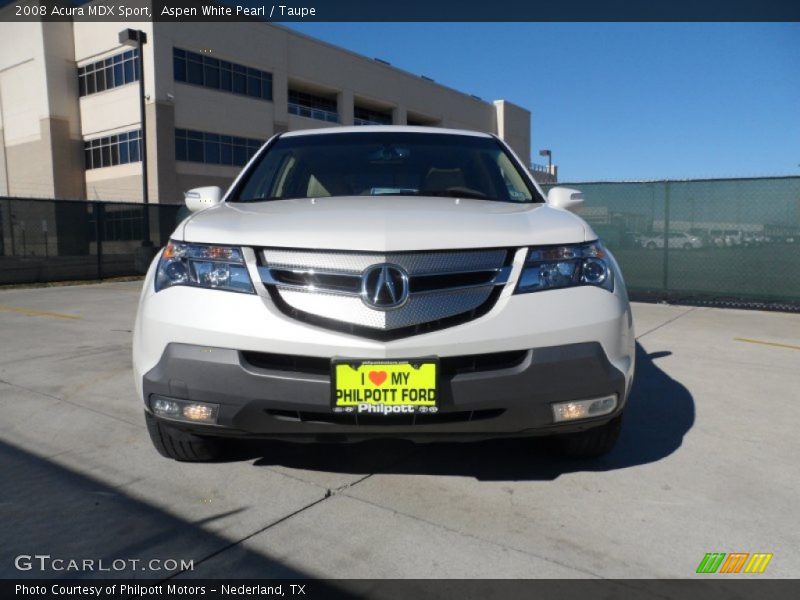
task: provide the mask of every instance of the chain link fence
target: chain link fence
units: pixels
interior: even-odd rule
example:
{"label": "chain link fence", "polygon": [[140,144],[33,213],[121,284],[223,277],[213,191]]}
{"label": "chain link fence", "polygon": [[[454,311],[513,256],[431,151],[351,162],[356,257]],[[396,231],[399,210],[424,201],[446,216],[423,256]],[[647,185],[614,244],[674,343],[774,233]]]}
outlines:
{"label": "chain link fence", "polygon": [[148,205],[124,203],[29,199],[0,197],[0,285],[75,280],[86,280],[143,274],[158,249],[165,244],[185,210],[180,205]]}
{"label": "chain link fence", "polygon": [[[618,258],[633,298],[785,310],[800,310],[800,177],[638,182],[558,183],[584,191],[586,202],[578,210]],[[156,250],[165,244],[180,219],[188,213],[183,206],[9,198],[0,198],[0,285],[7,284],[102,278],[143,274]]]}
{"label": "chain link fence", "polygon": [[[663,300],[676,302],[800,311],[800,177],[634,182],[560,183],[556,185],[582,190],[586,202],[576,211],[588,222],[618,259],[633,298]],[[545,191],[555,186],[547,184]]]}

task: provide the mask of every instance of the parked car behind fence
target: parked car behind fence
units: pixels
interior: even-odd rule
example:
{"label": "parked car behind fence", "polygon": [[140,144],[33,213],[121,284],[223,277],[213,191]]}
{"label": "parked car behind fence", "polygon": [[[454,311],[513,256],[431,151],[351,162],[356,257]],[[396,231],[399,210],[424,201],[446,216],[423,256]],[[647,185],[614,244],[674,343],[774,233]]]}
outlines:
{"label": "parked car behind fence", "polygon": [[[703,242],[699,237],[683,232],[672,232],[667,235],[668,241],[668,247],[671,249],[697,249],[703,247]],[[651,249],[664,248],[664,234],[655,234],[653,235],[640,237],[640,245],[647,249]]]}

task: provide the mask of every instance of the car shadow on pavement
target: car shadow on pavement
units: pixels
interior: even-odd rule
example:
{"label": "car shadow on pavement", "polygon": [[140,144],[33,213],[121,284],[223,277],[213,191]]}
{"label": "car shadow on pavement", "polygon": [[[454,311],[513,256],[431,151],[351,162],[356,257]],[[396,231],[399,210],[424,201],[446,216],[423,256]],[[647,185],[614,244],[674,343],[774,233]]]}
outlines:
{"label": "car shadow on pavement", "polygon": [[667,351],[648,354],[638,342],[636,348],[636,376],[625,413],[622,432],[614,450],[605,456],[590,460],[567,459],[559,456],[549,439],[502,439],[469,443],[465,442],[418,444],[396,440],[376,440],[353,444],[297,444],[289,442],[250,442],[238,448],[231,460],[254,460],[255,466],[280,466],[299,469],[359,474],[411,474],[473,477],[479,480],[509,481],[532,480],[553,480],[565,473],[584,471],[606,471],[648,464],[666,458],[680,447],[686,434],[694,424],[695,414],[693,397],[686,387],[659,368],[655,361],[672,353]]}
{"label": "car shadow on pavement", "polygon": [[[245,508],[216,513],[193,522],[173,515],[160,508],[132,497],[122,489],[0,441],[0,467],[5,483],[0,509],[3,545],[0,549],[0,579],[50,579],[142,578],[151,580],[163,580],[175,576],[183,569],[183,576],[193,577],[192,567],[200,568],[201,562],[233,547],[232,541],[207,529],[212,521],[225,519]],[[236,557],[228,566],[247,565],[249,574],[278,578],[308,578],[309,574],[282,562],[238,545],[232,554]],[[230,572],[216,573],[203,568],[201,576],[230,576]],[[182,561],[194,561],[192,565],[182,565]],[[176,561],[175,569],[169,561]]]}

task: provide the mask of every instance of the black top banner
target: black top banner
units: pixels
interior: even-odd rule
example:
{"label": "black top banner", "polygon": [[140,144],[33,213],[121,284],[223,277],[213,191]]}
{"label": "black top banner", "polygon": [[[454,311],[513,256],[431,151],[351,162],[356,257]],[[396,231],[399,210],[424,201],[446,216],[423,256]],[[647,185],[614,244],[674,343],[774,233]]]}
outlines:
{"label": "black top banner", "polygon": [[198,21],[216,22],[256,20],[275,22],[534,22],[755,22],[800,21],[800,3],[796,0],[643,0],[549,0],[544,1],[506,0],[402,0],[394,3],[384,0],[284,0],[274,4],[256,0],[166,0],[95,0],[91,2],[76,0],[0,0],[0,22],[42,20],[111,21],[124,22],[159,21],[167,22]]}

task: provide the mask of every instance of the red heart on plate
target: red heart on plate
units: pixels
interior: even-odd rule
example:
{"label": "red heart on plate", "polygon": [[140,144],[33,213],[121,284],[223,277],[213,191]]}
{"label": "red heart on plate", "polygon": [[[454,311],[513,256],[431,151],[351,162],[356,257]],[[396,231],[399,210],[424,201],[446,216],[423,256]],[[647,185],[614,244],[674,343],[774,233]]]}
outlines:
{"label": "red heart on plate", "polygon": [[370,371],[369,374],[369,378],[374,385],[378,386],[382,385],[387,378],[387,372],[383,371]]}

